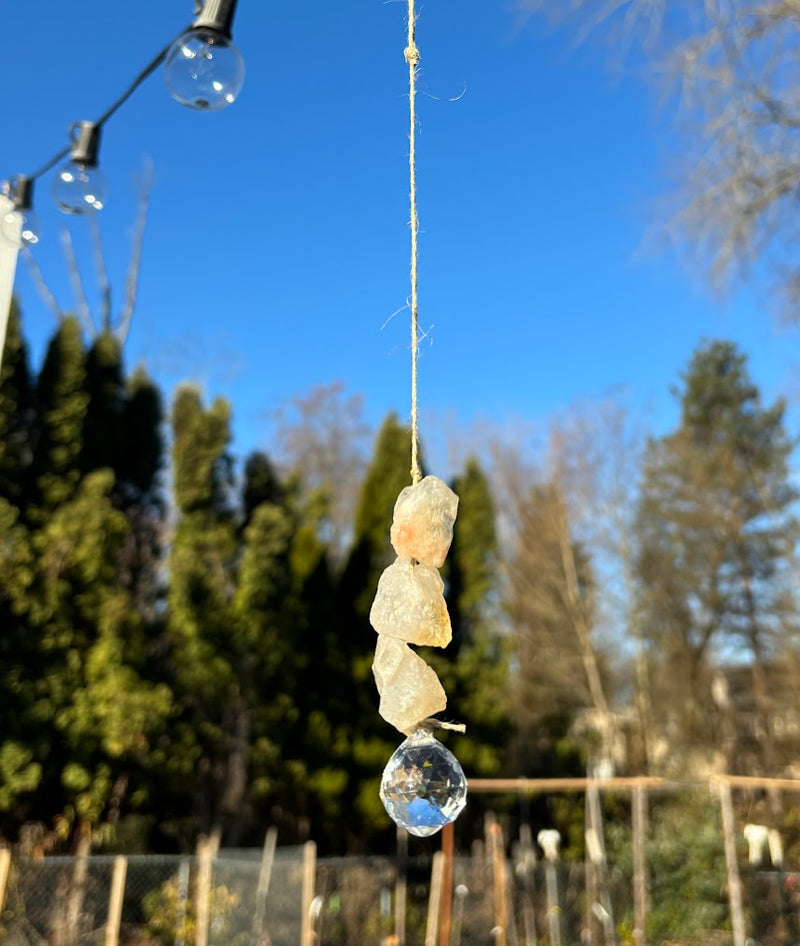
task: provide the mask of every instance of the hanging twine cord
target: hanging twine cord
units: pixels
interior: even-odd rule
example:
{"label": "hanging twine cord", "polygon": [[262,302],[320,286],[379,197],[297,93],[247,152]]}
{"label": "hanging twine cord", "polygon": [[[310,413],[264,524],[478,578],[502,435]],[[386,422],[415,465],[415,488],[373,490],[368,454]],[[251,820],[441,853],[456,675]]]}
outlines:
{"label": "hanging twine cord", "polygon": [[421,472],[419,464],[419,434],[418,411],[417,376],[419,337],[417,270],[419,225],[418,221],[416,191],[416,118],[415,105],[417,70],[420,57],[415,40],[415,15],[414,0],[408,0],[408,38],[404,54],[409,70],[409,113],[410,121],[409,144],[410,216],[409,224],[411,233],[410,287],[411,335],[411,473],[412,483],[417,484],[421,478]]}
{"label": "hanging twine cord", "polygon": [[418,724],[416,728],[426,730],[432,732],[438,729],[447,730],[463,734],[466,733],[466,724],[441,720],[435,717],[429,717]]}

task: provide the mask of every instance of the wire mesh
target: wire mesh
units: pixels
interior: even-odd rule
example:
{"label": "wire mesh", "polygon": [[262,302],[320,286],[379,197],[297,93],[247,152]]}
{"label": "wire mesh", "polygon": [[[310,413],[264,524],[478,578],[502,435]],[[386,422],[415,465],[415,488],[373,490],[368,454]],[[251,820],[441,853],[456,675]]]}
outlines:
{"label": "wire mesh", "polygon": [[[673,933],[657,878],[650,878],[650,919],[644,938],[634,939],[632,879],[627,857],[606,867],[586,862],[549,862],[537,859],[534,850],[517,847],[504,859],[504,885],[498,887],[497,865],[479,845],[471,855],[453,858],[449,903],[437,905],[439,927],[432,941],[427,935],[430,918],[431,858],[398,859],[389,857],[319,859],[311,901],[302,903],[303,854],[301,849],[277,849],[265,898],[259,891],[261,852],[222,852],[214,859],[208,895],[209,915],[207,946],[298,946],[301,942],[301,917],[307,909],[312,942],[318,946],[424,946],[425,942],[461,946],[502,942],[509,946],[665,946],[732,946],[726,896],[724,858],[712,863],[707,902],[688,897],[672,906],[697,913],[697,922]],[[115,857],[94,856],[87,858],[14,859],[0,925],[1,946],[82,946],[105,944]],[[167,856],[128,856],[119,946],[197,946],[198,861],[195,857]],[[750,946],[787,946],[800,942],[800,873],[749,865],[741,857],[741,877]],[[699,870],[701,862],[686,842],[685,859]]]}

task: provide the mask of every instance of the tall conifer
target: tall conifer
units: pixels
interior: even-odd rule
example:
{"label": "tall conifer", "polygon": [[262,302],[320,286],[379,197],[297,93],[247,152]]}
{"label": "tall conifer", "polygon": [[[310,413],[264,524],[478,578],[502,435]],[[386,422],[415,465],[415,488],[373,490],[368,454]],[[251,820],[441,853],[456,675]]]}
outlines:
{"label": "tall conifer", "polygon": [[36,425],[35,392],[29,368],[27,348],[22,332],[21,319],[17,304],[14,300],[11,306],[0,370],[0,498],[4,498],[24,512],[33,494],[31,478]]}
{"label": "tall conifer", "polygon": [[655,697],[688,747],[706,748],[717,741],[718,726],[712,694],[712,677],[724,651],[746,655],[752,670],[753,699],[763,732],[761,760],[769,768],[775,764],[770,718],[771,697],[766,676],[768,665],[787,638],[793,606],[789,569],[798,532],[794,511],[796,492],[789,479],[788,460],[793,446],[784,428],[784,402],[765,407],[747,369],[745,356],[730,342],[714,341],[701,344],[685,372],[680,392],[681,417],[678,429],[648,446],[637,527],[640,553],[638,561],[644,627],[659,665],[653,682],[670,681]]}
{"label": "tall conifer", "polygon": [[87,399],[83,433],[83,467],[86,472],[108,467],[113,473],[118,484],[122,465],[122,445],[127,432],[124,428],[125,412],[125,389],[121,350],[117,340],[110,332],[104,332],[95,338],[87,354],[85,384]]}
{"label": "tall conifer", "polygon": [[489,482],[478,460],[470,456],[462,473],[452,485],[459,498],[459,506],[452,544],[443,571],[446,582],[446,594],[453,632],[453,641],[436,662],[448,695],[448,715],[462,719],[468,726],[468,736],[451,741],[457,756],[472,772],[482,775],[495,774],[501,766],[508,725],[508,690],[506,646],[500,633],[498,554],[495,506]]}
{"label": "tall conifer", "polygon": [[86,375],[86,357],[78,319],[70,316],[63,319],[49,343],[38,379],[37,390],[41,432],[35,458],[39,504],[46,510],[52,509],[73,496],[81,476],[84,424],[89,397],[85,387]]}
{"label": "tall conifer", "polygon": [[211,829],[228,840],[238,840],[256,803],[275,803],[291,775],[285,735],[296,723],[294,700],[297,655],[302,653],[294,632],[296,616],[289,562],[293,524],[286,508],[255,488],[257,480],[263,487],[263,462],[250,462],[246,489],[249,499],[248,522],[242,531],[231,507],[232,467],[228,452],[230,410],[221,399],[204,409],[198,391],[183,387],[176,396],[172,414],[174,487],[178,518],[171,554],[168,622],[173,643],[172,665],[182,712],[177,734],[183,742],[170,764],[176,776],[192,755],[202,775],[195,785],[194,828]]}

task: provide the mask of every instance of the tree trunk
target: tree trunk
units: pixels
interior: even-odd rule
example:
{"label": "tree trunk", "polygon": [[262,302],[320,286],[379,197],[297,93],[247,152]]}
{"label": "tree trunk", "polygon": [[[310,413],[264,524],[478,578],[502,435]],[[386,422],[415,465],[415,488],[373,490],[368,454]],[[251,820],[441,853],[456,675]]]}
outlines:
{"label": "tree trunk", "polygon": [[229,739],[230,748],[225,771],[225,782],[219,808],[219,817],[211,834],[218,839],[218,846],[223,840],[234,847],[239,843],[244,816],[242,808],[247,786],[249,744],[252,725],[252,713],[245,705],[238,687],[232,699],[234,717],[232,729]]}

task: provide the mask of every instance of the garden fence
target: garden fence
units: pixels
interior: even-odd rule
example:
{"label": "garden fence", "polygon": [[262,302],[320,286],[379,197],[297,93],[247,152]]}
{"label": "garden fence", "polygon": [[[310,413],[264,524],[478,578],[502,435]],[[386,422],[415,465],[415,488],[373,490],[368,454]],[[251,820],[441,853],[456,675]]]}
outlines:
{"label": "garden fence", "polygon": [[[687,791],[667,807],[653,799],[644,824],[632,797],[618,792],[604,797],[605,825],[600,842],[591,836],[590,806],[579,801],[571,808],[588,819],[564,845],[569,859],[560,859],[554,831],[513,818],[509,806],[501,817],[488,816],[483,833],[464,854],[453,854],[453,829],[427,843],[428,855],[407,857],[405,843],[394,857],[317,858],[314,844],[276,848],[272,831],[263,850],[213,850],[201,845],[196,856],[109,856],[28,858],[0,853],[0,946],[417,946],[786,946],[800,945],[800,821],[797,809],[785,803],[770,828],[747,820],[766,802],[752,794],[740,796],[736,815],[725,816],[725,793],[703,791]],[[564,794],[546,799],[563,821]],[[585,852],[579,840],[581,827],[585,830]]]}

